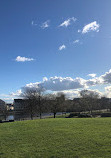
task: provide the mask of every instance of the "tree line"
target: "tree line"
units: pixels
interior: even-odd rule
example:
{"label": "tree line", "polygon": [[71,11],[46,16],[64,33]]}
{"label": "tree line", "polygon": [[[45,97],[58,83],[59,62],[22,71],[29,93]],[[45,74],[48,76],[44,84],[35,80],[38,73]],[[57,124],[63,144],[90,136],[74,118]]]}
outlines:
{"label": "tree line", "polygon": [[26,113],[30,114],[31,120],[37,114],[39,114],[40,118],[42,117],[42,113],[53,113],[54,118],[56,117],[56,113],[59,112],[88,112],[92,115],[93,110],[99,110],[106,109],[111,111],[111,104],[109,101],[109,99],[104,97],[100,98],[99,94],[92,91],[86,90],[84,90],[80,91],[80,98],[74,98],[73,100],[67,99],[64,93],[51,94],[47,94],[43,92],[40,88],[39,90],[35,88],[36,89],[32,89],[28,88],[30,89],[24,89],[23,92],[22,96],[26,101],[27,99],[27,106],[24,110],[24,113]]}
{"label": "tree line", "polygon": [[[99,94],[92,91],[86,90],[84,90],[80,91],[80,98],[74,98],[73,100],[67,99],[64,93],[48,94],[42,89],[34,88],[25,88],[27,89],[23,89],[22,97],[25,102],[24,101],[23,107],[21,110],[21,117],[27,114],[28,115],[29,115],[32,120],[34,116],[40,116],[38,117],[42,118],[42,113],[53,113],[53,116],[55,119],[57,111],[58,112],[89,112],[92,116],[92,114],[94,110],[99,110],[106,109],[111,111],[111,103],[108,98],[104,97],[100,98]],[[6,118],[6,116],[8,113],[8,111],[5,105],[5,107],[2,111],[0,108],[0,113],[4,115]],[[15,113],[16,115],[16,110]]]}

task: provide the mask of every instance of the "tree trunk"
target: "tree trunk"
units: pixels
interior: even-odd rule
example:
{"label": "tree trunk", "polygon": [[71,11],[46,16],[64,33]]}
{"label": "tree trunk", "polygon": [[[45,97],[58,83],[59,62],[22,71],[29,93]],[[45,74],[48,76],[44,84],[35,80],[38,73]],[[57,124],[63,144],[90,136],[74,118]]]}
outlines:
{"label": "tree trunk", "polygon": [[33,109],[32,104],[30,104],[31,110],[30,108],[31,120],[33,120],[33,111],[32,107]]}
{"label": "tree trunk", "polygon": [[110,111],[111,113],[111,102],[109,107]]}
{"label": "tree trunk", "polygon": [[7,115],[4,116],[6,122]]}
{"label": "tree trunk", "polygon": [[31,114],[31,120],[33,120],[33,114]]}
{"label": "tree trunk", "polygon": [[41,98],[39,93],[39,106],[40,116],[40,120],[41,118]]}
{"label": "tree trunk", "polygon": [[54,119],[56,117],[56,113],[54,113]]}
{"label": "tree trunk", "polygon": [[41,113],[40,111],[40,120],[42,118]]}

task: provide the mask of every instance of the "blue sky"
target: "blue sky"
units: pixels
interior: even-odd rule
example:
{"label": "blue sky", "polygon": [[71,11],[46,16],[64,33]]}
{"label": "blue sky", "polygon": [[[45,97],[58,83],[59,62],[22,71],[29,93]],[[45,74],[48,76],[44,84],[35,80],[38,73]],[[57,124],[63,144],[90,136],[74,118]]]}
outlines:
{"label": "blue sky", "polygon": [[[4,1],[0,1],[0,69],[0,94],[1,98],[10,97],[8,96],[11,92],[15,92],[27,84],[32,83],[38,82],[42,82],[44,76],[48,78],[56,76],[63,78],[69,77],[73,79],[77,77],[87,80],[93,77],[86,75],[95,73],[99,77],[107,72],[111,69],[111,10],[110,8],[111,4],[111,0],[83,0],[58,0],[54,1],[50,0],[6,0]],[[103,91],[105,84],[99,85],[98,84],[89,88],[93,89],[97,89]],[[110,82],[107,82],[107,83],[110,88]],[[64,90],[70,90],[68,89],[63,89]],[[78,89],[79,87],[74,89]]]}

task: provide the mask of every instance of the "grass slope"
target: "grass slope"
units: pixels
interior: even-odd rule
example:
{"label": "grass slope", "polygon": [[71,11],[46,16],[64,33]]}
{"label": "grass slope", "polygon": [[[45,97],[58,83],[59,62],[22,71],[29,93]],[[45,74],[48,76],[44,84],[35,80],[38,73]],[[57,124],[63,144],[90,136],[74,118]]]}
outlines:
{"label": "grass slope", "polygon": [[47,119],[28,121],[24,121],[9,123],[0,124],[0,158],[110,158],[111,156],[111,118],[94,118],[72,119],[68,119],[62,118],[64,119]]}

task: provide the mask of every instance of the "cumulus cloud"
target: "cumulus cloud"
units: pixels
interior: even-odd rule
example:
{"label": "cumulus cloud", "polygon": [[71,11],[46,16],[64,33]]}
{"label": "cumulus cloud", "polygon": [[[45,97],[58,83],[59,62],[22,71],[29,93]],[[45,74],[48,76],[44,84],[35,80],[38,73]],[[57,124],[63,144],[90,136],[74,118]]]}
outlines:
{"label": "cumulus cloud", "polygon": [[91,74],[86,75],[89,76],[93,78],[96,77],[96,74],[93,73]]}
{"label": "cumulus cloud", "polygon": [[71,25],[71,23],[76,21],[77,19],[73,17],[71,18],[69,18],[59,25],[59,27],[69,27],[67,26]]}
{"label": "cumulus cloud", "polygon": [[91,86],[102,85],[111,84],[111,70],[108,70],[110,71],[102,75],[101,76],[90,79],[87,80],[79,77],[78,78],[64,77],[50,77],[49,79],[46,77],[43,78],[43,81],[39,82],[31,83],[25,85],[22,89],[15,92],[16,93],[11,93],[12,98],[13,97],[18,96],[22,96],[22,90],[25,89],[38,89],[38,90],[42,89],[44,91],[60,92],[60,91],[63,92],[69,96],[79,96],[79,91],[82,89],[89,89],[90,91],[96,91],[97,93],[101,93],[100,95],[102,96],[103,94],[107,96],[111,95],[110,91],[111,93],[111,86],[109,86],[105,88],[105,92],[103,93],[98,90],[91,90],[89,88],[93,87]]}
{"label": "cumulus cloud", "polygon": [[56,77],[52,77],[46,80],[44,80],[41,82],[31,83],[26,85],[25,87],[30,88],[35,88],[44,87],[45,90],[56,91],[60,91],[74,89],[83,88],[87,88],[86,84],[85,83],[86,81],[85,80],[81,78],[77,78],[73,79],[71,77],[61,78],[63,77],[58,77],[54,76]]}
{"label": "cumulus cloud", "polygon": [[103,96],[103,93],[101,92],[97,89],[93,90],[92,89],[88,89],[86,90],[82,90],[79,92],[81,97],[83,96],[87,96],[85,97],[89,96],[93,97],[96,98],[94,97],[99,97],[99,98]]}
{"label": "cumulus cloud", "polygon": [[47,77],[43,77],[43,81],[47,81],[49,79]]}
{"label": "cumulus cloud", "polygon": [[42,22],[41,28],[44,29],[49,27],[50,25],[49,26],[50,20],[48,20],[46,21],[43,23]]}
{"label": "cumulus cloud", "polygon": [[58,91],[71,89],[84,88],[86,87],[85,82],[85,80],[81,78],[77,78],[73,79],[70,77],[63,78],[61,77],[51,77],[48,81],[43,83],[43,85],[46,89],[54,91]]}
{"label": "cumulus cloud", "polygon": [[73,41],[73,45],[74,44],[80,43],[79,42],[78,38],[77,40]]}
{"label": "cumulus cloud", "polygon": [[66,96],[66,97],[70,99],[79,98],[81,97],[81,94],[79,93],[83,92],[84,94],[87,93],[87,95],[98,96],[100,98],[104,96],[104,93],[99,91],[98,89],[93,90],[91,89],[82,90],[78,89],[76,90],[70,90],[60,91],[63,92]]}
{"label": "cumulus cloud", "polygon": [[21,95],[22,94],[22,90],[20,89],[15,92],[10,93],[10,96],[16,97]]}
{"label": "cumulus cloud", "polygon": [[[60,91],[60,93],[64,93],[66,97],[66,98],[70,99],[79,98],[81,97],[81,93],[88,96],[96,97],[96,96],[100,98],[104,96],[104,93],[99,91],[98,89],[93,89],[95,90],[89,89],[81,89],[83,90],[79,89],[75,89],[77,90],[68,90]],[[57,92],[54,92],[55,95]]]}
{"label": "cumulus cloud", "polygon": [[59,51],[60,51],[66,48],[66,46],[64,44],[59,47]]}
{"label": "cumulus cloud", "polygon": [[104,84],[104,81],[102,77],[95,77],[97,78],[90,79],[86,81],[87,86],[91,86],[100,85]]}
{"label": "cumulus cloud", "polygon": [[87,33],[91,31],[94,31],[99,32],[99,29],[100,25],[95,21],[93,22],[92,22],[84,26],[82,32],[83,34]]}
{"label": "cumulus cloud", "polygon": [[80,91],[78,90],[63,90],[65,91],[60,91],[65,94],[66,98],[70,99],[79,98],[80,96]]}
{"label": "cumulus cloud", "polygon": [[18,56],[17,56],[15,60],[18,62],[22,62],[31,61],[35,60],[33,58],[29,58]]}
{"label": "cumulus cloud", "polygon": [[109,71],[102,75],[98,77],[96,77],[92,79],[87,80],[87,85],[90,86],[98,85],[99,83],[99,85],[102,84],[111,84],[111,68]]}
{"label": "cumulus cloud", "polygon": [[105,89],[105,91],[107,91],[111,93],[111,86],[106,86]]}
{"label": "cumulus cloud", "polygon": [[111,68],[108,73],[107,71],[104,75],[101,75],[100,77],[103,81],[103,82],[108,84],[111,83]]}
{"label": "cumulus cloud", "polygon": [[104,95],[109,98],[111,98],[111,86],[107,86],[105,87],[105,91]]}
{"label": "cumulus cloud", "polygon": [[[108,73],[107,71],[104,75],[102,75],[99,77],[97,77],[90,79],[87,80],[79,77],[72,79],[74,78],[68,77],[60,77],[54,76],[56,77],[50,77],[49,79],[46,77],[43,78],[43,81],[39,82],[31,83],[26,85],[25,87],[35,88],[44,87],[45,90],[58,91],[70,90],[74,89],[87,88],[91,86],[100,85],[106,84],[110,84],[111,82],[111,71],[110,69]],[[20,92],[22,91],[17,91]]]}

